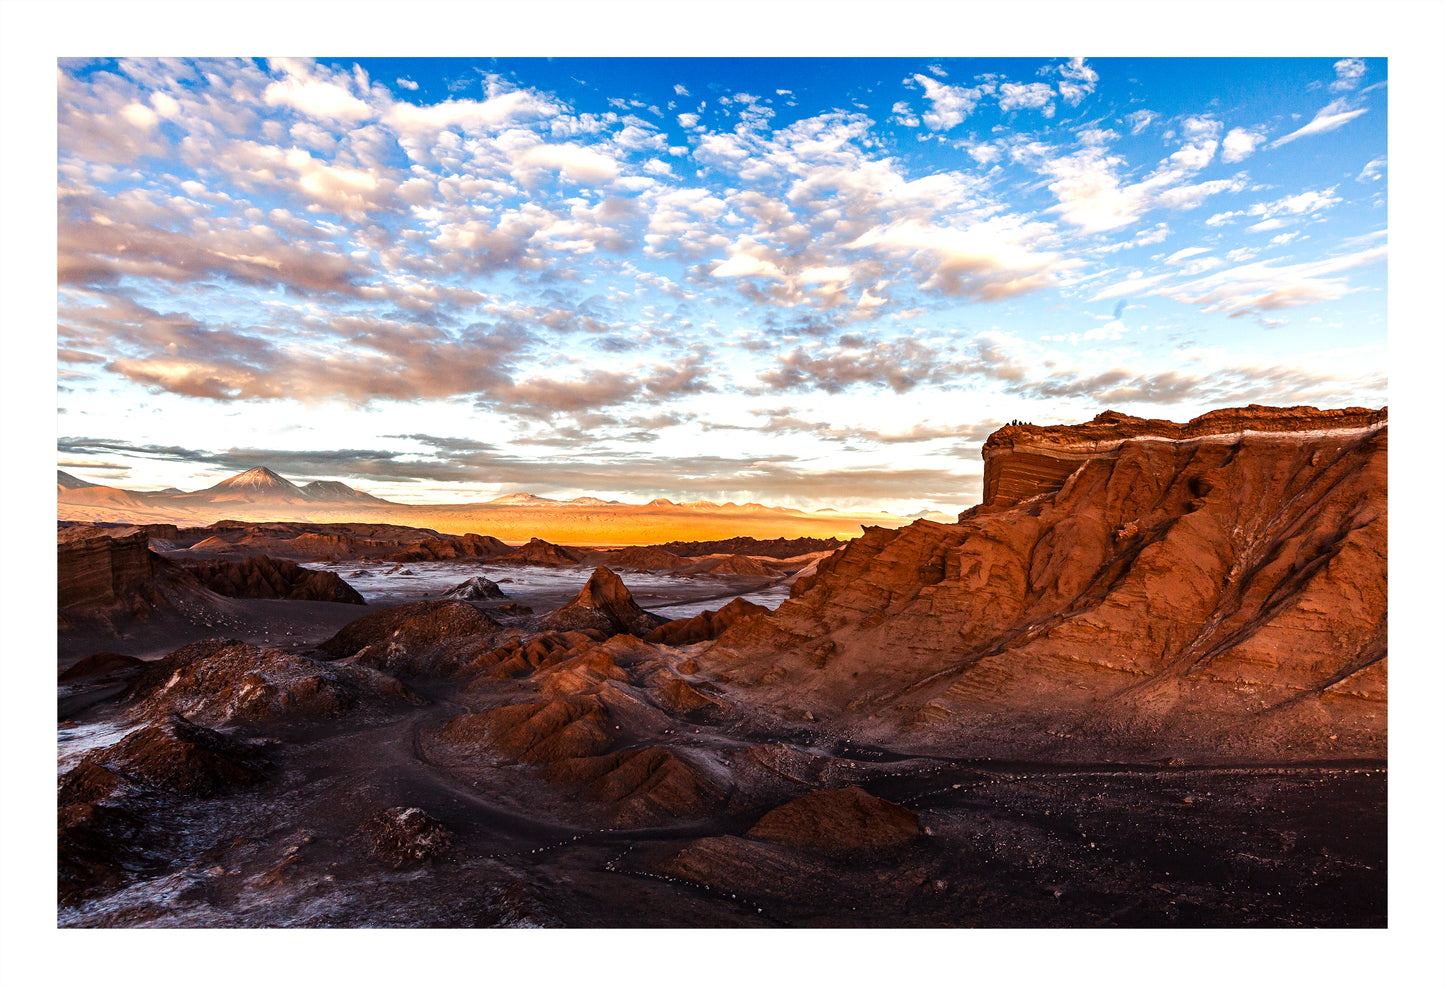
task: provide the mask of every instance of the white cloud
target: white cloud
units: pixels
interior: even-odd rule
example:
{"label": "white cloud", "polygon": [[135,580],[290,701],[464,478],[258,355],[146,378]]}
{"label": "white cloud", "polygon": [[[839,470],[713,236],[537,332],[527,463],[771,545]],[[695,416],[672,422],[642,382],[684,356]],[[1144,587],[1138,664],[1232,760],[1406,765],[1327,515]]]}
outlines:
{"label": "white cloud", "polygon": [[1145,289],[1153,286],[1173,276],[1172,272],[1149,276],[1144,276],[1140,271],[1134,271],[1125,280],[1099,290],[1091,297],[1089,301],[1097,301],[1139,293]]}
{"label": "white cloud", "polygon": [[1221,312],[1235,317],[1251,312],[1272,311],[1321,301],[1336,300],[1351,290],[1342,278],[1328,276],[1384,259],[1388,249],[1382,246],[1322,260],[1293,265],[1273,266],[1264,261],[1223,271],[1158,292],[1184,304],[1199,306],[1206,313]]}
{"label": "white cloud", "polygon": [[399,86],[411,91],[415,91],[419,89],[419,83],[407,78],[397,78],[396,81]]}
{"label": "white cloud", "polygon": [[1224,163],[1235,163],[1251,155],[1258,147],[1264,143],[1265,138],[1264,129],[1247,130],[1241,127],[1237,127],[1230,130],[1223,140],[1223,150],[1221,158]]}
{"label": "white cloud", "polygon": [[1270,146],[1278,147],[1302,137],[1325,133],[1335,130],[1368,111],[1364,108],[1350,109],[1345,99],[1339,99],[1332,102],[1320,110],[1308,124],[1274,141]]}
{"label": "white cloud", "polygon": [[1383,176],[1383,172],[1387,165],[1387,158],[1382,156],[1370,160],[1362,169],[1356,180],[1360,182],[1371,182],[1380,180]]}
{"label": "white cloud", "polygon": [[1167,263],[1176,265],[1181,263],[1188,258],[1201,254],[1210,252],[1209,248],[1199,247],[1195,246],[1182,249],[1167,257],[1165,261]]}
{"label": "white cloud", "polygon": [[1331,91],[1338,92],[1348,91],[1357,88],[1360,80],[1366,71],[1366,64],[1363,59],[1355,58],[1347,58],[1336,62],[1334,66],[1337,78],[1330,86]]}
{"label": "white cloud", "polygon": [[909,105],[905,100],[894,103],[891,110],[893,122],[906,127],[915,128],[921,124],[919,118],[913,114]]}
{"label": "white cloud", "polygon": [[1097,73],[1087,65],[1083,57],[1074,57],[1069,62],[1058,67],[1061,80],[1058,85],[1060,95],[1072,106],[1077,106],[1083,98],[1093,92],[1099,77]]}
{"label": "white cloud", "polygon": [[314,118],[354,124],[376,115],[373,108],[340,85],[299,74],[290,74],[286,79],[273,82],[267,87],[263,95],[264,101],[271,106],[285,105]]}
{"label": "white cloud", "polygon": [[124,107],[121,112],[125,119],[135,126],[143,130],[148,130],[156,125],[158,121],[158,115],[154,110],[140,103],[131,103]]}
{"label": "white cloud", "polygon": [[1272,238],[1270,242],[1274,245],[1283,245],[1288,243],[1300,235],[1299,231],[1291,231],[1293,232],[1283,233]]}
{"label": "white cloud", "polygon": [[499,130],[505,126],[524,119],[555,116],[561,110],[544,97],[525,89],[496,94],[484,101],[466,99],[452,100],[425,106],[402,102],[393,104],[382,119],[403,137],[415,140],[431,140],[438,131],[459,130],[468,133],[479,133]]}
{"label": "white cloud", "polygon": [[922,121],[930,130],[939,131],[948,130],[960,124],[975,108],[983,92],[980,88],[967,88],[940,83],[926,75],[915,74],[911,81],[923,87],[926,98],[931,102],[931,109],[922,114]]}
{"label": "white cloud", "polygon": [[1006,112],[1019,109],[1039,109],[1045,117],[1052,117],[1054,113],[1053,99],[1056,92],[1046,83],[1002,83],[999,88],[999,110]]}
{"label": "white cloud", "polygon": [[1131,129],[1131,135],[1137,136],[1153,122],[1158,119],[1158,114],[1145,108],[1126,115],[1124,119]]}
{"label": "white cloud", "polygon": [[688,89],[683,84],[674,84],[674,91],[675,95],[684,96],[689,96],[691,95]]}

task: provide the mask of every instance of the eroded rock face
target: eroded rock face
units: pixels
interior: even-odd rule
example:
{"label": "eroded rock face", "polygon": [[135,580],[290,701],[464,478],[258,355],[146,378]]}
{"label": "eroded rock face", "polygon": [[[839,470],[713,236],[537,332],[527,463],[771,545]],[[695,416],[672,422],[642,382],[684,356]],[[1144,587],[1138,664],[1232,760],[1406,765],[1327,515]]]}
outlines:
{"label": "eroded rock face", "polygon": [[705,611],[692,617],[670,621],[656,628],[645,638],[648,642],[679,646],[714,639],[739,620],[745,617],[769,612],[766,608],[739,597],[716,611]]}
{"label": "eroded rock face", "polygon": [[152,579],[160,559],[148,549],[148,538],[142,531],[121,537],[112,537],[92,528],[65,528],[58,532],[57,555],[57,579],[58,605],[62,608],[78,605],[109,605],[142,588]]}
{"label": "eroded rock face", "polygon": [[836,851],[870,850],[906,844],[920,834],[917,816],[907,808],[870,795],[855,786],[813,791],[768,812],[747,833],[749,837],[799,847]]}
{"label": "eroded rock face", "polygon": [[515,549],[498,559],[499,563],[553,567],[568,567],[582,564],[586,557],[584,553],[572,548],[553,544],[533,537],[528,544]]}
{"label": "eroded rock face", "polygon": [[572,600],[549,616],[543,623],[543,629],[564,631],[569,630],[596,629],[609,634],[628,633],[642,638],[667,620],[640,608],[621,579],[606,567],[598,567],[587,583]]}
{"label": "eroded rock face", "polygon": [[364,605],[365,601],[359,593],[334,573],[307,569],[291,561],[258,555],[238,561],[212,560],[189,563],[185,565],[205,586],[218,594],[235,598],[260,599],[280,599],[335,602]]}
{"label": "eroded rock face", "polygon": [[116,782],[101,779],[100,771],[107,771],[146,788],[160,789],[187,795],[209,795],[228,788],[255,784],[264,779],[265,758],[259,751],[245,743],[195,723],[176,713],[162,714],[156,721],[132,732],[112,746],[90,753],[62,779],[60,798],[62,804],[103,800],[116,792]]}
{"label": "eroded rock face", "polygon": [[1009,425],[991,434],[982,449],[985,462],[984,506],[1008,507],[1038,494],[1055,491],[1086,460],[1112,456],[1126,439],[1178,441],[1243,437],[1248,433],[1306,433],[1325,429],[1346,430],[1374,428],[1387,422],[1386,409],[1357,408],[1322,410],[1311,407],[1279,408],[1251,404],[1247,407],[1214,410],[1182,424],[1159,419],[1145,419],[1106,410],[1086,424],[1057,426]]}
{"label": "eroded rock face", "polygon": [[337,658],[352,658],[365,665],[408,674],[450,674],[473,659],[479,651],[492,644],[502,625],[463,601],[433,600],[406,604],[368,614],[350,623],[318,646],[320,650]]}
{"label": "eroded rock face", "polygon": [[174,712],[206,725],[294,722],[300,724],[349,714],[364,709],[380,710],[421,703],[421,699],[395,678],[371,669],[320,661],[279,650],[269,650],[233,640],[208,640],[188,645],[157,661],[151,662],[130,686],[123,698],[150,718]]}
{"label": "eroded rock face", "polygon": [[722,801],[721,792],[688,762],[665,747],[652,746],[604,755],[559,760],[543,771],[543,777],[554,783],[579,787],[586,798],[606,806],[609,817],[616,823],[629,826],[647,824],[671,818],[704,816],[711,813]]}
{"label": "eroded rock face", "polygon": [[921,521],[898,531],[873,529],[821,563],[776,612],[741,619],[720,636],[703,663],[757,684],[759,700],[801,705],[850,724],[876,715],[875,731],[956,748],[961,743],[1040,756],[1143,754],[1162,749],[1206,756],[1266,752],[1283,757],[1384,754],[1387,573],[1387,431],[1382,412],[1245,411],[1205,417],[1210,427],[1235,429],[1172,440],[1130,437],[1128,422],[1114,443],[1108,418],[1085,427],[1107,453],[1085,459],[1060,488],[1017,505],[976,507],[953,526]]}
{"label": "eroded rock face", "polygon": [[514,549],[497,538],[470,533],[462,535],[439,535],[386,557],[396,562],[435,561],[463,558],[492,559],[511,553]]}
{"label": "eroded rock face", "polygon": [[449,721],[437,736],[441,743],[459,749],[494,753],[522,762],[549,763],[572,758],[594,756],[606,750],[612,743],[609,715],[605,705],[594,695],[578,695],[504,706],[483,712],[464,714]]}

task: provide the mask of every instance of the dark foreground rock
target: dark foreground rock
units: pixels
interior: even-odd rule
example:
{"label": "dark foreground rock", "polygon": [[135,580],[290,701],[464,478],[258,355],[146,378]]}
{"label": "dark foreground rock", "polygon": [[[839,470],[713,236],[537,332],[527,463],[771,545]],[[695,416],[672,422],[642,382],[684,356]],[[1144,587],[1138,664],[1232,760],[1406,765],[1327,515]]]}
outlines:
{"label": "dark foreground rock", "polygon": [[920,834],[917,814],[904,807],[870,795],[855,786],[810,792],[767,813],[748,832],[749,837],[799,847],[836,851],[871,850],[906,844]]}
{"label": "dark foreground rock", "polygon": [[453,852],[454,844],[452,833],[444,824],[420,808],[397,806],[378,812],[362,823],[361,834],[371,853],[394,867],[450,858]]}
{"label": "dark foreground rock", "polygon": [[366,602],[357,591],[334,573],[307,569],[291,561],[256,554],[239,561],[208,560],[185,563],[186,567],[210,590],[227,597],[253,599],[279,599],[334,602],[362,605]]}
{"label": "dark foreground rock", "polygon": [[321,661],[275,649],[266,649],[234,640],[205,640],[180,649],[147,665],[122,698],[150,718],[173,712],[212,726],[286,722],[302,725],[363,710],[386,711],[423,702],[414,692],[395,678],[375,670]]}

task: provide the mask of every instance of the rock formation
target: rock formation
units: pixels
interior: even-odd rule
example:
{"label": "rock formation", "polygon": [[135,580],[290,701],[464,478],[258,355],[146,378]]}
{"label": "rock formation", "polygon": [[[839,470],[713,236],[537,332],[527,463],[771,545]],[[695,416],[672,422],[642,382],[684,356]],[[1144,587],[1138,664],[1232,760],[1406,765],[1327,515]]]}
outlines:
{"label": "rock formation", "polygon": [[573,599],[545,619],[542,628],[550,630],[576,630],[588,628],[597,629],[609,634],[629,633],[642,638],[667,620],[639,608],[621,579],[606,567],[599,567]]}
{"label": "rock formation", "polygon": [[505,594],[496,583],[482,576],[474,576],[459,584],[446,592],[443,597],[447,599],[468,600],[481,600],[505,598]]}
{"label": "rock formation", "polygon": [[421,704],[421,699],[395,678],[371,669],[320,661],[279,650],[269,650],[233,640],[205,640],[184,647],[147,665],[122,696],[137,712],[151,718],[177,712],[197,724],[213,726],[292,722],[299,724],[337,717],[362,710],[381,711],[401,706]]}
{"label": "rock formation", "polygon": [[499,563],[553,567],[570,567],[583,563],[586,556],[583,552],[572,548],[556,545],[537,538],[532,538],[527,544],[510,552],[498,559]]}
{"label": "rock formation", "polygon": [[348,624],[317,647],[323,653],[391,673],[413,676],[440,677],[452,674],[496,646],[502,626],[466,602],[450,600],[429,600],[390,608],[366,615]]}
{"label": "rock formation", "polygon": [[1387,411],[1361,408],[1322,410],[1310,407],[1277,408],[1251,404],[1247,407],[1214,410],[1183,424],[1157,419],[1145,419],[1105,410],[1087,424],[1058,426],[1009,425],[991,434],[984,445],[985,472],[983,505],[988,506],[1010,506],[1030,497],[1058,489],[1083,461],[1116,455],[1125,439],[1179,442],[1192,439],[1233,441],[1249,435],[1278,434],[1305,434],[1321,430],[1367,430],[1386,423]]}
{"label": "rock formation", "polygon": [[706,555],[725,554],[771,557],[781,559],[791,558],[820,551],[832,551],[842,547],[846,542],[833,538],[820,538],[810,537],[759,539],[748,537],[735,537],[721,540],[684,542],[675,541],[653,546],[659,549],[683,557],[697,557]]}
{"label": "rock formation", "polygon": [[363,824],[359,832],[373,854],[394,867],[448,858],[453,852],[452,832],[438,820],[420,808],[412,807],[394,807],[373,814]]}
{"label": "rock formation", "polygon": [[293,562],[257,555],[236,562],[219,560],[188,562],[184,566],[208,588],[221,595],[237,598],[258,598],[321,601],[365,605],[363,597],[335,573],[306,569]]}
{"label": "rock formation", "polygon": [[1138,754],[1167,748],[1205,757],[1268,750],[1282,757],[1383,754],[1386,740],[1386,412],[1250,409],[1196,418],[1176,437],[1160,424],[1101,414],[1070,446],[1066,427],[1047,432],[1051,444],[1077,457],[1062,483],[1035,470],[1032,449],[1012,450],[1041,429],[1008,428],[992,446],[992,498],[951,526],[922,521],[897,531],[874,528],[820,565],[776,612],[739,621],[702,658],[704,665],[757,684],[756,700],[788,708],[804,702],[838,724],[958,750],[1055,756]]}
{"label": "rock formation", "polygon": [[855,786],[812,791],[765,814],[747,833],[749,837],[793,846],[836,851],[869,850],[905,844],[921,834],[917,816],[907,808],[870,795]]}
{"label": "rock formation", "polygon": [[670,621],[656,628],[644,638],[649,642],[678,646],[714,639],[740,619],[768,612],[766,608],[739,597],[716,611],[705,611],[692,617]]}

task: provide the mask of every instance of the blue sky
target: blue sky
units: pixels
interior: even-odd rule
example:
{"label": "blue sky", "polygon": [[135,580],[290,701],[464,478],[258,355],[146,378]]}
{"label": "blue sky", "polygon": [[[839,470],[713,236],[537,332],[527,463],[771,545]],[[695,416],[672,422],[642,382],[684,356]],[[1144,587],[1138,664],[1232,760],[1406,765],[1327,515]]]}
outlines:
{"label": "blue sky", "polygon": [[397,500],[469,500],[522,489],[551,496],[756,500],[787,505],[957,510],[979,499],[981,441],[1001,423],[1084,421],[1105,408],[1181,420],[1215,407],[1249,403],[1380,406],[1386,402],[1387,60],[1341,56],[1279,59],[567,59],[61,60],[58,70],[59,465],[87,479],[136,488],[205,485],[250,465],[267,464],[296,479],[337,478]]}

